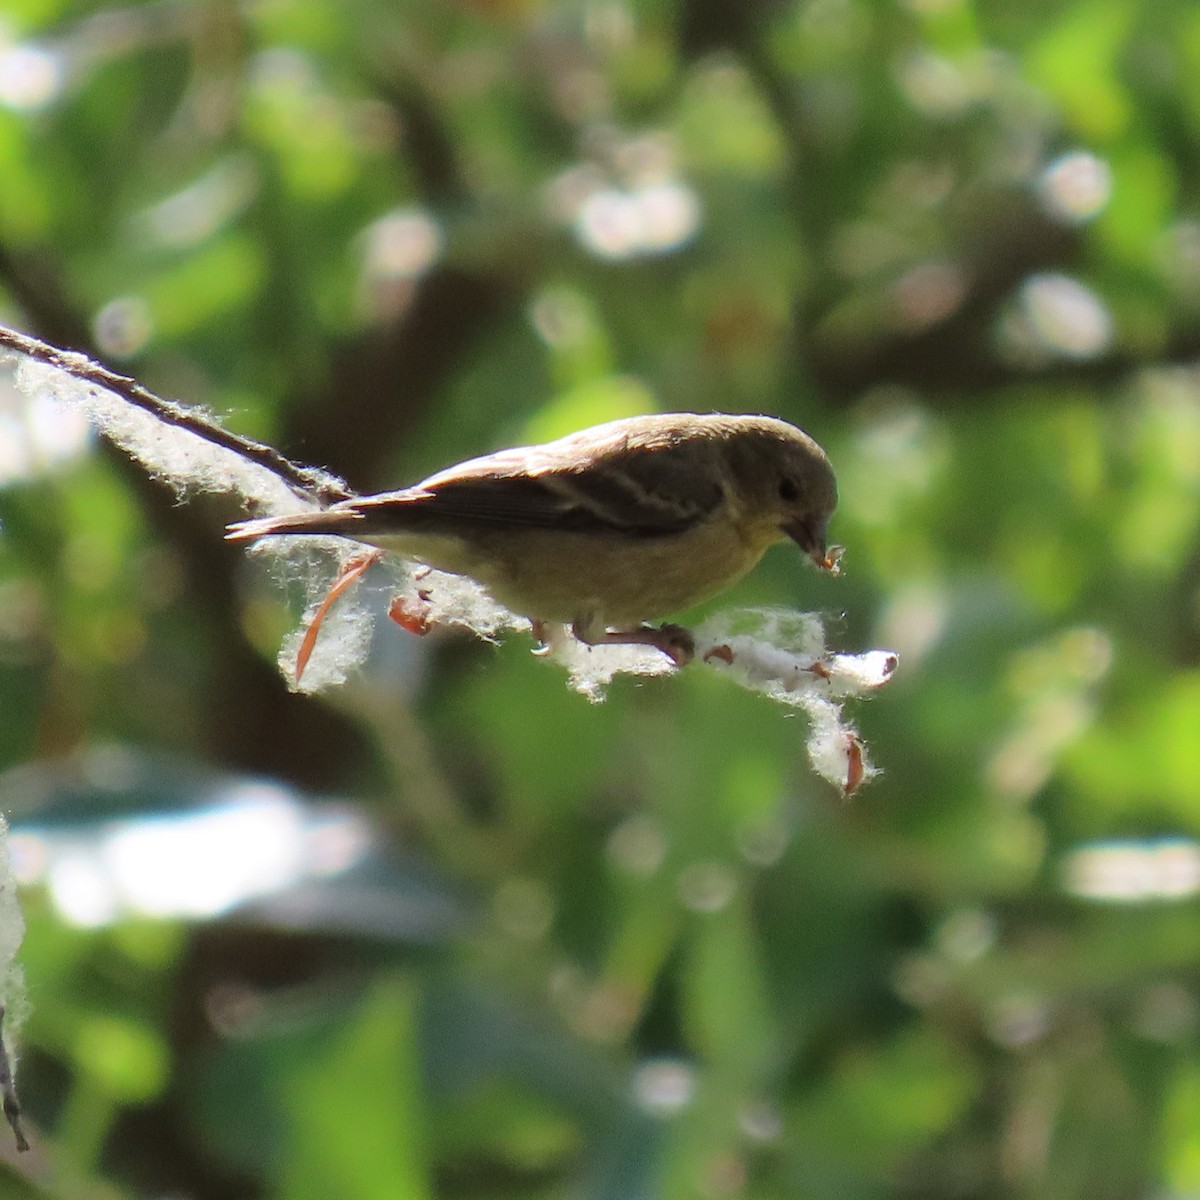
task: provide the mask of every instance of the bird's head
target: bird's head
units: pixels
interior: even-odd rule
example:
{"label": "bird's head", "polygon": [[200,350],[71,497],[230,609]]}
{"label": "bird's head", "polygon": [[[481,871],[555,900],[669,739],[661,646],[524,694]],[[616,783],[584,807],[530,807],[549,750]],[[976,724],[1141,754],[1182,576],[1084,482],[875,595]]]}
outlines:
{"label": "bird's head", "polygon": [[826,528],[838,502],[836,479],[825,451],[807,434],[787,422],[767,417],[744,417],[743,425],[727,444],[730,468],[740,495],[745,498],[745,512],[770,540],[792,539],[822,570],[833,570],[837,559],[827,550]]}

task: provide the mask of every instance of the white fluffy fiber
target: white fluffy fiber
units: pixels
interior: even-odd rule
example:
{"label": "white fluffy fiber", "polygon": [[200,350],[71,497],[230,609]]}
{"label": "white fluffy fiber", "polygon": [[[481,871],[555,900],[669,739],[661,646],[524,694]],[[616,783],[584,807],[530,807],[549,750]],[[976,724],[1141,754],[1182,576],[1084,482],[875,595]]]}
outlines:
{"label": "white fluffy fiber", "polygon": [[[809,721],[807,749],[814,770],[848,795],[879,772],[868,760],[861,737],[843,715],[842,702],[872,691],[889,681],[899,662],[893,652],[875,650],[856,655],[837,653],[827,649],[824,625],[819,615],[772,608],[745,608],[718,613],[695,629],[695,665],[717,670],[745,688],[761,692],[778,702],[802,709]],[[280,655],[280,667],[298,689],[310,693],[342,682],[369,653],[373,614],[350,595],[342,596],[326,617],[302,680],[295,682],[296,653],[304,631],[340,568],[359,548],[347,541],[316,539],[266,539],[259,546],[266,552],[294,556],[296,540],[312,544],[306,552],[326,554],[330,565],[314,573],[311,562],[297,576],[307,580],[308,604],[304,626],[288,639]],[[408,614],[430,628],[455,625],[491,641],[508,630],[530,631],[530,622],[507,611],[473,580],[405,564],[398,579],[401,605]],[[608,684],[618,675],[658,676],[672,672],[672,661],[656,648],[640,645],[583,645],[560,625],[546,630],[548,655],[568,670],[568,685],[594,702],[602,701]],[[295,572],[297,559],[283,558]]]}
{"label": "white fluffy fiber", "polygon": [[[879,772],[868,760],[861,738],[842,713],[842,702],[880,687],[891,678],[899,662],[895,653],[877,650],[853,656],[827,650],[823,621],[817,614],[774,608],[743,608],[717,613],[694,630],[697,662],[725,674],[745,688],[761,692],[778,702],[802,709],[810,722],[806,748],[814,771],[849,795]],[[668,673],[673,666],[662,652],[642,646],[584,646],[567,636],[553,640],[553,654],[568,668],[570,685],[594,701],[602,700],[606,685],[619,673],[652,675]]]}
{"label": "white fluffy fiber", "polygon": [[[60,369],[33,359],[20,359],[15,385],[31,398],[47,398],[83,411],[97,430],[145,467],[151,475],[169,484],[181,497],[195,491],[234,493],[253,503],[262,512],[283,514],[313,507],[295,494],[277,475],[227,448],[215,444],[182,427],[169,424],[102,387],[78,379]],[[211,416],[205,415],[206,422],[217,424]]]}
{"label": "white fluffy fiber", "polygon": [[8,842],[8,824],[0,816],[0,1003],[3,1007],[3,1027],[0,1048],[0,1098],[3,1102],[4,1116],[14,1133],[18,1149],[23,1150],[28,1148],[20,1121],[20,1111],[15,1088],[16,1055],[14,1045],[15,1037],[29,1010],[24,972],[15,960],[25,933],[25,925],[17,894],[17,882],[12,870]]}
{"label": "white fluffy fiber", "polygon": [[5,1035],[11,1035],[25,1014],[25,991],[23,975],[14,960],[24,936],[25,927],[17,896],[17,884],[11,868],[8,846],[8,825],[0,816],[0,1001],[5,1007]]}
{"label": "white fluffy fiber", "polygon": [[853,726],[843,716],[841,701],[871,692],[890,680],[899,662],[893,652],[876,650],[857,655],[835,653],[826,648],[824,625],[819,615],[775,608],[746,608],[717,613],[695,630],[697,660],[726,673],[743,687],[762,692],[780,703],[801,708],[809,719],[807,750],[814,771],[849,795],[880,772],[867,759],[864,744]]}

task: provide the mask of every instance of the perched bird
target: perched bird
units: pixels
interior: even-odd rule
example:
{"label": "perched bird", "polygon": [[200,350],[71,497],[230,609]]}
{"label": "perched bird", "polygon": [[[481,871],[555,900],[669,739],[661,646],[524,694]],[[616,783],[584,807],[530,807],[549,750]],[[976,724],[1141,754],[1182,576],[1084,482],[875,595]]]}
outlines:
{"label": "perched bird", "polygon": [[620,419],[545,444],[504,450],[449,467],[406,489],[347,500],[320,511],[243,521],[229,526],[228,539],[245,540],[277,535],[338,535],[389,551],[439,570],[474,578],[511,611],[529,618],[537,631],[550,622],[563,622],[585,644],[626,643],[655,645],[681,666],[693,656],[692,635],[678,626],[646,623],[711,597],[749,572],[773,543],[790,538],[822,569],[834,570],[837,558],[826,549],[826,526],[838,502],[835,476],[824,450],[804,432],[783,420],[764,416],[676,413]]}

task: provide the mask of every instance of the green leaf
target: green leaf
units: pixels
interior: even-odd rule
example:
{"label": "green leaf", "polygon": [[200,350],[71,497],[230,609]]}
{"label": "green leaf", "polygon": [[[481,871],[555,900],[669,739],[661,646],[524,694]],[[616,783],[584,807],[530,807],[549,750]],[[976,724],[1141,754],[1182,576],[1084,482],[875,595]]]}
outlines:
{"label": "green leaf", "polygon": [[1029,56],[1029,73],[1033,80],[1047,89],[1061,104],[1068,120],[1080,136],[1108,142],[1126,129],[1132,110],[1131,100],[1118,72],[1118,60],[1138,8],[1131,0],[1087,0],[1067,10],[1061,18],[1035,41]]}
{"label": "green leaf", "polygon": [[431,1197],[421,1083],[414,1038],[415,991],[411,983],[399,977],[382,978],[346,1027],[316,1051],[312,1059],[294,1072],[286,1092],[291,1145],[283,1180],[284,1194],[293,1200],[421,1200]]}

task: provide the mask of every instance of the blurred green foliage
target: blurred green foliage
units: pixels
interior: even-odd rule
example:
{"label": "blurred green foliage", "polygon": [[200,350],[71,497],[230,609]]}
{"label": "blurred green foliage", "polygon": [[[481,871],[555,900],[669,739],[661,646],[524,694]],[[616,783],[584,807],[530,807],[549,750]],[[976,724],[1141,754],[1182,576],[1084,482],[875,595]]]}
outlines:
{"label": "blurred green foliage", "polygon": [[[363,678],[318,700],[289,695],[272,662],[289,610],[220,530],[237,513],[208,497],[183,504],[103,445],[85,446],[5,383],[0,393],[0,748],[1,803],[17,830],[55,828],[84,847],[106,819],[154,819],[206,803],[217,779],[273,778],[305,805],[334,794],[368,818],[392,864],[380,877],[192,920],[64,916],[51,876],[25,889],[30,1014],[22,1032],[21,1081],[36,1151],[0,1167],[4,1197],[640,1198],[1190,1198],[1200,1183],[1200,259],[1200,18],[1186,0],[1007,4],[968,0],[457,0],[453,3],[10,0],[0,17],[0,320],[106,361],[370,492],[476,453],[650,408],[773,412],[802,424],[831,452],[843,493],[832,535],[849,548],[841,578],[821,579],[780,549],[730,599],[832,612],[838,646],[899,650],[899,675],[856,716],[884,776],[847,807],[808,771],[798,718],[705,672],[614,686],[604,705],[589,705],[519,639],[497,646],[383,630]],[[153,785],[96,767],[116,743]],[[404,925],[419,895],[460,915]]]}

